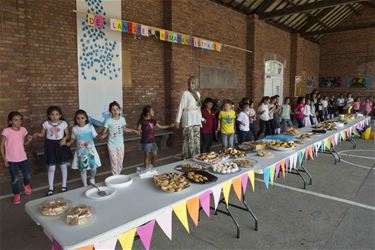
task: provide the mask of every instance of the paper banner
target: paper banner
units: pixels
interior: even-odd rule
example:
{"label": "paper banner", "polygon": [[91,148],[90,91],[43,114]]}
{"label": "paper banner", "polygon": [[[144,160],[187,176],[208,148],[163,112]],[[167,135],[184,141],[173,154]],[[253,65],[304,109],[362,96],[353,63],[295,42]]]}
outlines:
{"label": "paper banner", "polygon": [[189,233],[189,226],[187,217],[186,206],[186,202],[184,201],[178,204],[173,206],[173,210],[176,215],[183,225],[188,233]]}
{"label": "paper banner", "polygon": [[141,24],[136,24],[136,35],[141,35]]}
{"label": "paper banner", "polygon": [[242,199],[241,186],[241,182],[242,182],[240,177],[237,178],[232,180],[232,182],[233,188],[237,197],[241,202]]}
{"label": "paper banner", "polygon": [[308,160],[308,156],[309,156],[308,152],[308,148],[307,146],[304,150],[304,157],[305,161]]}
{"label": "paper banner", "polygon": [[122,21],[122,32],[128,33],[126,32],[128,32],[128,23],[126,21]]}
{"label": "paper banner", "polygon": [[117,242],[117,238],[116,237],[103,241],[96,243],[94,245],[95,250],[110,250],[115,249],[116,244]]}
{"label": "paper banner", "polygon": [[199,198],[200,200],[201,206],[208,217],[210,217],[210,197],[211,191],[206,191],[206,192],[202,194]]}
{"label": "paper banner", "polygon": [[340,139],[341,141],[344,140],[344,132],[342,130],[340,133]]}
{"label": "paper banner", "polygon": [[116,30],[122,32],[122,21],[120,20],[116,20]]}
{"label": "paper banner", "polygon": [[280,163],[281,168],[283,175],[284,179],[286,177],[285,162],[285,160],[281,160]]}
{"label": "paper banner", "polygon": [[95,18],[95,15],[93,14],[87,14],[87,22],[88,26],[95,26],[95,20],[94,22]]}
{"label": "paper banner", "polygon": [[160,227],[169,239],[172,240],[172,208],[168,207],[164,212],[157,217],[156,216],[156,221]]}
{"label": "paper banner", "polygon": [[313,152],[313,148],[311,145],[308,149],[308,153],[311,159],[314,160]]}
{"label": "paper banner", "polygon": [[144,36],[149,36],[149,27],[145,25],[141,25],[141,35]]}
{"label": "paper banner", "polygon": [[302,153],[305,151],[302,150],[298,152],[298,160],[300,167],[302,165],[303,157],[304,154]]}
{"label": "paper banner", "polygon": [[289,168],[290,160],[288,159],[285,160],[286,173],[290,172],[289,171]]}
{"label": "paper banner", "polygon": [[293,158],[293,169],[296,169],[297,165],[298,157],[298,153],[296,153]]}
{"label": "paper banner", "polygon": [[135,233],[136,233],[136,228],[134,228],[122,234],[118,237],[118,239],[121,245],[123,250],[131,250],[133,245]]}
{"label": "paper banner", "polygon": [[128,28],[127,26],[128,33],[135,34],[136,32],[136,23],[131,22],[127,22]]}
{"label": "paper banner", "polygon": [[113,30],[117,30],[117,21],[119,20],[111,18],[110,21],[110,29]]}
{"label": "paper banner", "polygon": [[271,185],[273,185],[275,177],[275,165],[273,165],[270,167],[269,168],[270,181]]}
{"label": "paper banner", "polygon": [[248,174],[251,184],[253,191],[254,193],[255,189],[255,174],[254,170],[250,170],[248,173]]}
{"label": "paper banner", "polygon": [[277,162],[275,166],[276,171],[275,176],[276,174],[276,179],[279,175],[280,169],[280,162]]}
{"label": "paper banner", "polygon": [[[87,246],[86,246],[74,249],[75,250],[93,250],[94,246],[95,245],[89,245]],[[123,249],[125,249],[124,247]]]}
{"label": "paper banner", "polygon": [[166,39],[165,32],[164,30],[160,30],[159,33],[159,39],[163,41],[167,40]]}
{"label": "paper banner", "polygon": [[[137,228],[137,233],[142,243],[146,250],[149,250],[152,237],[153,233],[153,229],[155,224],[155,220],[153,220],[149,222],[148,223]],[[95,250],[97,250],[96,248],[95,246]]]}
{"label": "paper banner", "polygon": [[242,190],[244,194],[246,193],[247,185],[249,177],[247,173],[241,176],[242,187]]}
{"label": "paper banner", "polygon": [[332,136],[328,139],[330,139],[330,143],[333,148],[335,145],[334,136]]}
{"label": "paper banner", "polygon": [[63,247],[54,239],[53,238],[51,245],[51,250],[63,250]]}
{"label": "paper banner", "polygon": [[270,169],[269,168],[265,168],[263,171],[264,182],[267,189],[269,188],[270,173]]}
{"label": "paper banner", "polygon": [[335,143],[337,146],[339,138],[339,134],[337,132],[334,136]]}
{"label": "paper banner", "polygon": [[231,185],[231,181],[226,181],[228,182],[225,182],[222,186],[224,198],[227,206],[228,206],[229,200],[230,189]]}
{"label": "paper banner", "polygon": [[199,197],[197,196],[198,197],[194,197],[187,201],[187,203],[186,203],[189,214],[195,225],[198,226],[199,216]]}
{"label": "paper banner", "polygon": [[294,158],[295,157],[291,156],[289,158],[289,164],[290,166],[289,171],[291,172],[293,168],[294,164]]}
{"label": "paper banner", "polygon": [[216,210],[220,201],[221,191],[222,190],[221,186],[216,186],[212,188],[211,189],[214,199],[215,210]]}

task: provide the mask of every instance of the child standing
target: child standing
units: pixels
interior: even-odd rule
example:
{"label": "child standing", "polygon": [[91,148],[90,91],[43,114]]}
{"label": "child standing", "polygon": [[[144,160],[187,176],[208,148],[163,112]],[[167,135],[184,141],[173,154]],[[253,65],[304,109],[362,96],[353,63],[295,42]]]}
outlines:
{"label": "child standing", "polygon": [[2,131],[2,138],[0,147],[0,151],[2,156],[4,160],[4,165],[9,168],[9,170],[11,177],[12,188],[13,196],[12,200],[13,204],[19,204],[21,201],[20,197],[19,184],[19,177],[18,173],[21,169],[24,179],[24,190],[26,195],[30,195],[32,191],[30,184],[30,171],[24,146],[29,144],[34,137],[30,136],[25,128],[21,126],[23,118],[22,114],[18,112],[14,111],[8,114],[8,127]]}
{"label": "child standing", "polygon": [[335,105],[336,105],[335,97],[336,96],[332,95],[328,102],[328,109],[329,115],[329,119],[331,119],[335,117],[336,111]]}
{"label": "child standing", "polygon": [[345,99],[343,94],[340,94],[339,98],[337,98],[337,109],[339,114],[343,114],[344,112],[345,103]]}
{"label": "child standing", "polygon": [[62,110],[57,106],[50,106],[47,110],[47,120],[43,123],[41,132],[33,135],[34,138],[41,137],[46,137],[44,145],[44,153],[45,161],[48,167],[48,181],[49,189],[47,195],[49,196],[54,194],[54,177],[55,173],[56,165],[60,165],[62,177],[62,181],[61,192],[67,192],[67,172],[68,174],[67,165],[68,162],[71,158],[71,153],[70,149],[66,146],[66,142],[69,138],[68,124],[63,118],[62,114]]}
{"label": "child standing", "polygon": [[257,139],[257,130],[255,122],[256,122],[256,112],[254,108],[254,102],[252,101],[250,101],[249,111],[250,125],[250,131],[252,139],[250,140],[256,141]]}
{"label": "child standing", "polygon": [[290,98],[288,97],[286,97],[284,101],[284,103],[281,108],[281,116],[282,122],[281,120],[282,128],[281,127],[283,133],[286,129],[293,127],[291,120],[291,116],[290,118],[291,113]]}
{"label": "child standing", "polygon": [[223,110],[220,111],[219,116],[218,129],[216,130],[220,131],[223,145],[223,148],[233,147],[234,143],[234,137],[235,129],[234,131],[236,115],[234,110],[232,110],[232,102],[227,99],[223,101]]}
{"label": "child standing", "polygon": [[307,99],[305,104],[303,112],[304,116],[304,127],[308,127],[312,125],[312,122],[311,122],[313,118],[313,115],[311,111],[311,103],[310,99]]}
{"label": "child standing", "polygon": [[329,102],[328,96],[324,96],[324,97],[321,101],[323,109],[323,120],[324,120],[328,119],[329,115],[328,108],[328,100]]}
{"label": "child standing", "polygon": [[164,129],[174,127],[174,123],[168,126],[166,125],[161,125],[154,119],[154,110],[150,105],[146,105],[143,109],[142,113],[138,122],[138,131],[141,132],[141,143],[140,148],[144,153],[144,162],[145,168],[149,168],[154,166],[157,155],[158,148],[155,139],[155,129]]}
{"label": "child standing", "polygon": [[115,101],[109,104],[109,111],[112,117],[107,119],[104,124],[104,130],[101,137],[103,140],[109,133],[108,144],[108,149],[111,165],[112,175],[120,175],[123,167],[124,151],[124,143],[123,132],[130,132],[138,134],[138,131],[131,129],[126,128],[126,124],[125,118],[121,116],[121,108],[119,104]]}
{"label": "child standing", "polygon": [[371,99],[367,97],[366,99],[365,106],[365,114],[366,116],[370,116],[372,112],[373,104],[371,100],[369,100]]}
{"label": "child standing", "polygon": [[215,124],[216,117],[216,113],[212,110],[213,105],[213,101],[211,98],[207,97],[204,101],[203,103],[203,107],[201,111],[202,114],[203,122],[201,129],[201,153],[206,153],[211,151],[211,147],[215,131],[216,122]]}
{"label": "child standing", "polygon": [[101,165],[100,159],[95,147],[94,139],[97,135],[95,128],[89,122],[87,113],[83,110],[77,110],[74,117],[74,122],[75,126],[73,127],[70,141],[66,144],[69,146],[76,140],[76,151],[75,151],[72,165],[72,169],[77,169],[81,171],[81,178],[84,186],[87,186],[87,170],[90,169],[90,183],[95,184],[95,177],[97,170]]}
{"label": "child standing", "polygon": [[360,99],[358,96],[354,101],[352,106],[353,112],[353,113],[357,114],[360,113],[360,108],[361,104]]}
{"label": "child standing", "polygon": [[237,121],[239,124],[238,129],[239,127],[239,142],[241,143],[246,142],[251,140],[250,127],[250,123],[249,110],[250,108],[248,103],[241,103],[240,109],[242,110],[238,113]]}
{"label": "child standing", "polygon": [[260,120],[259,125],[259,131],[257,135],[258,138],[264,131],[264,136],[271,135],[271,127],[269,115],[269,108],[268,106],[270,102],[270,97],[266,96],[264,97],[263,97],[261,102],[258,106],[258,111]]}
{"label": "child standing", "polygon": [[297,121],[298,125],[298,128],[300,128],[304,127],[304,114],[305,98],[303,97],[299,97],[297,101],[297,105],[295,111],[295,117]]}

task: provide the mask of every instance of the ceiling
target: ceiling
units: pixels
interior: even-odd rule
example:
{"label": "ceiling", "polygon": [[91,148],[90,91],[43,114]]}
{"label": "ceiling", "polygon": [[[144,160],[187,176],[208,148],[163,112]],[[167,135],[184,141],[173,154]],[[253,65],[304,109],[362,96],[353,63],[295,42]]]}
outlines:
{"label": "ceiling", "polygon": [[340,25],[350,16],[361,16],[361,10],[365,7],[375,9],[375,4],[373,0],[210,0],[247,15],[257,14],[261,20],[271,24],[292,33],[299,33],[305,38],[314,42],[318,42],[325,34],[334,32],[367,28],[371,27],[375,27],[375,20],[364,23],[358,23],[352,22],[348,25],[344,26]]}

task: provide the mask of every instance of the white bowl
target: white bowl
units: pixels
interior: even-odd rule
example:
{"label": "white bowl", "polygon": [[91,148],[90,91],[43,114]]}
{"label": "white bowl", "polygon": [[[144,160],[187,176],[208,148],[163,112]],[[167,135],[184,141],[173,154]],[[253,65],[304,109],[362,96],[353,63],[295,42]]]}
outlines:
{"label": "white bowl", "polygon": [[103,186],[99,186],[99,189],[102,191],[104,191],[108,194],[105,196],[100,196],[98,193],[98,189],[96,188],[92,188],[88,190],[85,192],[85,196],[92,199],[102,200],[107,199],[113,196],[115,192],[115,189],[110,187]]}
{"label": "white bowl", "polygon": [[106,178],[105,181],[106,186],[114,188],[123,188],[129,186],[133,181],[131,177],[127,175],[115,175]]}

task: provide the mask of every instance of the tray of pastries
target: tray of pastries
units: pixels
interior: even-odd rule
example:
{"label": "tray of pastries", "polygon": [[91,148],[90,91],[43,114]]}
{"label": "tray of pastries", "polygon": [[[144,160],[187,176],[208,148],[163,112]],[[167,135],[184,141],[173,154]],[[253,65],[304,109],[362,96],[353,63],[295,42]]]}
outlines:
{"label": "tray of pastries", "polygon": [[237,172],[240,171],[240,167],[234,162],[226,162],[224,163],[214,164],[210,169],[210,171],[215,173],[222,174],[232,174]]}
{"label": "tray of pastries", "polygon": [[295,128],[291,127],[293,128],[288,128],[284,133],[284,134],[288,134],[291,135],[296,136],[300,135],[300,132],[298,128]]}
{"label": "tray of pastries", "polygon": [[191,182],[199,184],[203,184],[216,181],[217,179],[217,177],[205,171],[195,171],[191,172],[185,172],[184,176]]}
{"label": "tray of pastries", "polygon": [[273,154],[271,152],[263,151],[258,151],[257,154],[257,156],[262,157],[273,157]]}
{"label": "tray of pastries", "polygon": [[326,122],[319,123],[315,125],[314,125],[311,127],[315,129],[326,130],[336,130],[336,124],[334,122],[330,121],[324,121]]}
{"label": "tray of pastries", "polygon": [[89,206],[82,204],[73,207],[68,210],[66,216],[66,222],[71,225],[80,225],[85,224],[88,222],[89,222],[93,215],[93,208]]}
{"label": "tray of pastries", "polygon": [[257,141],[255,142],[244,142],[236,146],[241,150],[250,151],[255,151],[267,149],[267,144],[265,142],[261,141]]}
{"label": "tray of pastries", "polygon": [[153,177],[154,183],[157,187],[166,192],[179,192],[189,187],[190,187],[189,181],[182,175],[178,173],[174,172],[169,172],[171,173],[166,173],[158,175]]}
{"label": "tray of pastries", "polygon": [[293,142],[284,142],[276,140],[272,141],[269,141],[268,143],[270,148],[281,151],[285,151],[294,149],[295,145],[295,143]]}
{"label": "tray of pastries", "polygon": [[46,216],[57,216],[63,214],[69,206],[70,202],[67,200],[63,198],[56,198],[52,199],[49,199],[42,203],[39,208],[41,213]]}
{"label": "tray of pastries", "polygon": [[183,172],[185,172],[200,171],[207,170],[207,167],[201,165],[188,163],[186,164],[179,165],[175,167],[175,170]]}
{"label": "tray of pastries", "polygon": [[246,157],[246,152],[241,150],[239,150],[232,148],[227,148],[222,151],[222,153],[229,156],[229,157],[236,158],[241,158]]}
{"label": "tray of pastries", "polygon": [[214,164],[219,162],[229,157],[221,153],[211,152],[209,153],[203,153],[199,154],[194,157],[193,158],[194,161],[207,164]]}
{"label": "tray of pastries", "polygon": [[246,168],[253,167],[257,162],[256,160],[250,159],[252,160],[248,159],[239,159],[232,161],[238,165],[238,166],[242,168]]}

